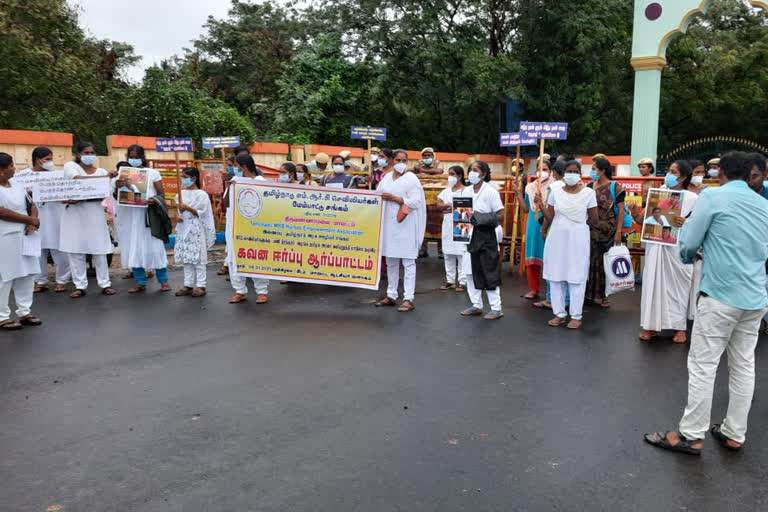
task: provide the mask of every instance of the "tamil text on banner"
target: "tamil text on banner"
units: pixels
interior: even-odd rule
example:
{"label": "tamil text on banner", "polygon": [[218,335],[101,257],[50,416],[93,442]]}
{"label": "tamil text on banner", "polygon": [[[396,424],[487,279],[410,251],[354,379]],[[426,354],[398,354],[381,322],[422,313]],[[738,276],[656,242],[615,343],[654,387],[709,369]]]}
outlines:
{"label": "tamil text on banner", "polygon": [[535,122],[523,121],[520,125],[520,132],[531,138],[535,138],[547,140],[566,140],[568,131],[568,123],[544,122]]}
{"label": "tamil text on banner", "polygon": [[353,126],[352,125],[350,138],[355,139],[385,141],[387,137],[387,129],[382,127]]}
{"label": "tamil text on banner", "polygon": [[10,181],[16,186],[21,186],[30,191],[32,191],[36,183],[45,182],[56,182],[64,179],[64,171],[47,171],[43,172],[34,172],[21,175],[15,175]]}
{"label": "tamil text on banner", "polygon": [[223,136],[221,137],[202,137],[202,144],[204,149],[214,149],[231,148],[236,147],[240,145],[240,136]]}
{"label": "tamil text on banner", "polygon": [[528,137],[524,134],[520,132],[513,133],[500,133],[500,147],[536,146],[538,142],[537,137]]}
{"label": "tamil text on banner", "polygon": [[383,208],[380,195],[375,192],[360,190],[336,190],[320,189],[298,185],[282,185],[259,180],[247,184],[235,183],[231,192],[230,204],[233,211],[232,244],[236,268],[231,270],[242,276],[371,289],[378,289],[380,272],[380,251]]}
{"label": "tamil text on banner", "polygon": [[642,242],[674,246],[678,243],[680,227],[678,227],[676,219],[681,217],[683,198],[682,191],[654,188],[649,191],[642,232]]}
{"label": "tamil text on banner", "polygon": [[107,175],[95,177],[73,178],[57,180],[43,180],[35,182],[32,187],[33,193],[33,200],[38,203],[65,201],[75,201],[97,199],[104,199],[110,195],[110,181]]}
{"label": "tamil text on banner", "polygon": [[156,138],[155,141],[156,147],[156,151],[161,152],[194,152],[194,146],[192,138]]}

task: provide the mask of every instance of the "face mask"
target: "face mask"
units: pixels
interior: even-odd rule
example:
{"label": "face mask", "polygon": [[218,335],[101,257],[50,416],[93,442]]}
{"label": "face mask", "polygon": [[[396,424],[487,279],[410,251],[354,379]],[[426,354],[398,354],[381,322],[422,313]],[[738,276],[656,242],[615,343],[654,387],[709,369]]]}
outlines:
{"label": "face mask", "polygon": [[337,174],[343,173],[344,171],[344,165],[334,165],[333,168],[333,172]]}
{"label": "face mask", "polygon": [[594,169],[590,171],[590,176],[591,180],[595,182],[599,180],[599,176],[596,170],[594,170]]}
{"label": "face mask", "polygon": [[141,166],[143,162],[141,159],[129,158],[128,161],[129,165],[130,165],[133,167],[137,167]]}
{"label": "face mask", "polygon": [[94,164],[97,160],[97,156],[95,155],[82,155],[80,159],[82,163],[89,166]]}
{"label": "face mask", "polygon": [[566,173],[564,177],[564,179],[565,183],[569,186],[574,186],[578,184],[581,180],[581,176],[579,174],[575,173]]}
{"label": "face mask", "polygon": [[468,178],[471,184],[475,185],[481,182],[480,174],[476,171],[470,171]]}
{"label": "face mask", "polygon": [[425,165],[429,165],[428,166],[432,164],[434,160],[432,159],[434,158],[425,158],[423,161]]}
{"label": "face mask", "polygon": [[238,171],[238,168],[234,166],[229,166],[228,169],[228,171],[234,174],[235,173]]}
{"label": "face mask", "polygon": [[402,162],[394,165],[394,170],[401,174],[402,174],[406,171],[407,167],[407,164]]}
{"label": "face mask", "polygon": [[548,179],[550,174],[550,173],[546,171],[542,171],[541,176],[541,180],[544,181]]}
{"label": "face mask", "polygon": [[383,158],[379,158],[378,157],[377,162],[380,167],[383,167],[387,165],[387,159]]}
{"label": "face mask", "polygon": [[351,167],[352,163],[350,160],[346,160],[344,163],[344,167],[347,168]]}
{"label": "face mask", "polygon": [[290,180],[290,178],[288,174],[281,174],[279,177],[279,181],[285,183],[289,182]]}
{"label": "face mask", "polygon": [[54,171],[55,169],[55,167],[53,161],[47,161],[41,164],[41,166],[47,171]]}
{"label": "face mask", "polygon": [[719,174],[719,169],[713,168],[715,169],[710,169],[709,168],[708,173],[711,178],[718,178]]}
{"label": "face mask", "polygon": [[703,182],[704,177],[702,176],[693,176],[691,179],[691,184],[695,186],[700,186]]}
{"label": "face mask", "polygon": [[182,181],[182,183],[183,187],[188,188],[192,187],[194,184],[194,180],[191,178],[187,177],[183,177],[181,181]]}
{"label": "face mask", "polygon": [[304,179],[305,174],[301,172],[298,172],[297,174],[297,178],[300,182],[301,181]]}
{"label": "face mask", "polygon": [[665,183],[669,188],[673,188],[677,186],[679,182],[678,177],[674,175],[668,173],[665,177]]}
{"label": "face mask", "polygon": [[234,168],[233,172],[234,172],[235,177],[243,177],[243,171],[238,168]]}
{"label": "face mask", "polygon": [[455,186],[458,182],[458,178],[455,176],[449,176],[448,179],[448,185],[451,187]]}

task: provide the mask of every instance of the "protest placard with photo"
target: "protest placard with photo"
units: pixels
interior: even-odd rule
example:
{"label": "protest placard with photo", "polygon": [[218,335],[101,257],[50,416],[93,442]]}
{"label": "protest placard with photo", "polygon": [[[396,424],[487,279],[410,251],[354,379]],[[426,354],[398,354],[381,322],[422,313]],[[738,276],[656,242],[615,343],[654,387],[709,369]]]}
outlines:
{"label": "protest placard with photo", "polygon": [[468,243],[472,235],[473,226],[470,222],[473,214],[473,198],[469,197],[458,197],[453,199],[453,238],[454,242],[459,242]]}
{"label": "protest placard with photo", "polygon": [[678,245],[678,235],[681,228],[677,226],[676,219],[681,216],[683,197],[682,191],[677,191],[658,188],[649,189],[642,232],[642,242],[673,246]]}
{"label": "protest placard with photo", "polygon": [[123,206],[136,207],[147,207],[148,169],[128,167],[120,167],[119,174],[116,183],[118,203]]}

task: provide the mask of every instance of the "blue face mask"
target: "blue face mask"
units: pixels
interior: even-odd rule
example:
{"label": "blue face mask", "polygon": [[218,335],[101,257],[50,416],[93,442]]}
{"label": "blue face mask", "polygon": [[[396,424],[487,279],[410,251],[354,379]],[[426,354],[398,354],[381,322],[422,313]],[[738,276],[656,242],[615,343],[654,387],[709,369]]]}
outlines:
{"label": "blue face mask", "polygon": [[669,173],[667,173],[665,177],[665,184],[666,184],[668,188],[673,188],[677,186],[679,182],[678,177]]}
{"label": "blue face mask", "polygon": [[82,155],[80,159],[82,163],[89,166],[94,164],[97,160],[97,156],[95,155]]}
{"label": "blue face mask", "polygon": [[229,172],[233,173],[233,174],[237,172],[238,168],[239,167],[233,166],[229,166],[228,169]]}
{"label": "blue face mask", "polygon": [[595,182],[599,180],[599,176],[597,171],[593,169],[590,172],[590,176],[591,180]]}
{"label": "blue face mask", "polygon": [[182,177],[182,185],[187,188],[189,188],[193,186],[194,185],[194,181],[192,178],[186,177]]}
{"label": "blue face mask", "polygon": [[243,177],[243,171],[238,168],[234,168],[233,171],[235,177]]}
{"label": "blue face mask", "polygon": [[130,165],[133,167],[139,167],[141,166],[143,162],[141,159],[133,158],[129,158],[128,161],[129,165]]}

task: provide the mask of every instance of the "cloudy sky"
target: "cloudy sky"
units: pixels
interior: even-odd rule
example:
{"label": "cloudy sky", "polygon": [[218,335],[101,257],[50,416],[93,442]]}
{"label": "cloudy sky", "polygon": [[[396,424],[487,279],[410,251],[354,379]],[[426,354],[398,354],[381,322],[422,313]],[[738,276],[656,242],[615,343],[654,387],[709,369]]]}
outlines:
{"label": "cloudy sky", "polygon": [[190,47],[190,42],[202,33],[202,26],[210,15],[220,18],[225,17],[231,4],[230,0],[68,0],[79,12],[81,25],[94,37],[122,41],[134,46],[136,54],[144,57],[138,65],[129,71],[129,78],[139,82],[143,76],[143,69],[175,54],[180,54],[185,46]]}

